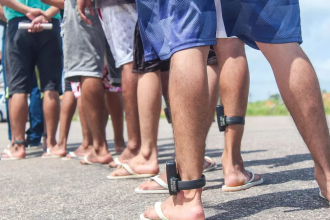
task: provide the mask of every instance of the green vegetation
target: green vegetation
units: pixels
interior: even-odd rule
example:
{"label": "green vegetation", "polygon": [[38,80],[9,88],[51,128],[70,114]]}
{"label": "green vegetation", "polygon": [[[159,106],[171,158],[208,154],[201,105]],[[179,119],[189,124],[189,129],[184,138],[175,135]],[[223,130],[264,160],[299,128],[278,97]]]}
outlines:
{"label": "green vegetation", "polygon": [[[270,96],[268,100],[264,101],[259,101],[251,103],[248,104],[247,112],[247,116],[285,116],[290,115],[285,105],[284,104],[280,94],[275,94]],[[327,92],[323,91],[322,96],[325,108],[326,115],[330,115],[330,93],[325,93]]]}

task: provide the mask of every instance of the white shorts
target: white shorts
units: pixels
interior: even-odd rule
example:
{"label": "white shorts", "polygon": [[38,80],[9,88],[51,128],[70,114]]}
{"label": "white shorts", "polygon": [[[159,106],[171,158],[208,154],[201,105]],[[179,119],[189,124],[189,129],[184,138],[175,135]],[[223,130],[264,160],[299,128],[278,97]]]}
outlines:
{"label": "white shorts", "polygon": [[117,68],[125,64],[129,63],[133,61],[133,51],[134,33],[137,20],[137,14],[136,5],[131,3],[132,4],[124,4],[104,7],[99,9],[99,15],[103,28],[105,34],[115,61]]}
{"label": "white shorts", "polygon": [[238,38],[236,37],[228,37],[227,33],[226,32],[224,23],[223,18],[221,3],[221,0],[215,0],[216,11],[217,17],[217,25],[216,38]]}

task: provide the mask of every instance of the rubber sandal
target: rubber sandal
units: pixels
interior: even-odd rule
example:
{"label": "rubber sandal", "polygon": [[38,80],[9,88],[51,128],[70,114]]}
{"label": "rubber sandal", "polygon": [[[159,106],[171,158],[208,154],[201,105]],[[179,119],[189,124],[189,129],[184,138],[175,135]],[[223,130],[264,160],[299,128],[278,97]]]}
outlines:
{"label": "rubber sandal", "polygon": [[42,157],[40,158],[45,159],[54,159],[63,158],[64,156],[52,154],[51,153],[49,148],[47,148],[47,152],[46,150],[47,155],[42,155]]}
{"label": "rubber sandal", "polygon": [[25,157],[13,157],[10,151],[8,150],[4,153],[8,156],[10,157],[4,157],[6,158],[2,157],[1,156],[1,161],[7,161],[18,160],[25,159]]}
{"label": "rubber sandal", "polygon": [[248,189],[254,186],[256,186],[262,184],[264,180],[261,177],[261,179],[257,181],[253,181],[255,176],[254,172],[250,169],[247,168],[246,171],[250,172],[252,175],[251,179],[245,184],[241,186],[229,187],[228,187],[224,185],[222,187],[222,191],[225,192],[234,192]]}
{"label": "rubber sandal", "polygon": [[[62,160],[69,160],[76,159],[80,160],[84,158],[85,157],[80,157],[76,155],[73,151],[71,151],[65,156],[67,157],[63,157]],[[69,156],[71,157],[68,157]]]}
{"label": "rubber sandal", "polygon": [[217,164],[216,163],[211,157],[206,156],[204,157],[206,161],[210,163],[210,165],[206,168],[203,170],[203,173],[211,171],[216,169],[217,168]]}
{"label": "rubber sandal", "polygon": [[[164,215],[161,209],[162,202],[157,202],[155,205],[155,210],[160,220],[168,220]],[[155,219],[151,219],[144,217],[144,213],[143,212],[140,216],[140,220],[153,220]]]}
{"label": "rubber sandal", "polygon": [[131,175],[119,176],[112,176],[110,175],[106,177],[111,180],[118,179],[133,179],[142,178],[146,178],[158,175],[156,174],[138,174],[133,171],[129,166],[130,165],[124,164],[122,164],[118,166],[117,169],[123,168]]}
{"label": "rubber sandal", "polygon": [[160,185],[160,186],[164,188],[165,189],[151,190],[142,190],[138,188],[135,189],[135,192],[141,194],[167,194],[169,193],[168,188],[167,182],[166,184],[161,178],[158,177],[161,175],[157,175],[153,177],[148,178],[151,183],[153,181]]}
{"label": "rubber sandal", "polygon": [[88,156],[85,156],[83,159],[84,163],[79,162],[83,165],[92,165],[96,163],[91,162],[88,160]]}
{"label": "rubber sandal", "polygon": [[114,161],[117,165],[118,166],[122,165],[123,163],[120,162],[118,157],[117,157],[113,159],[115,160]]}

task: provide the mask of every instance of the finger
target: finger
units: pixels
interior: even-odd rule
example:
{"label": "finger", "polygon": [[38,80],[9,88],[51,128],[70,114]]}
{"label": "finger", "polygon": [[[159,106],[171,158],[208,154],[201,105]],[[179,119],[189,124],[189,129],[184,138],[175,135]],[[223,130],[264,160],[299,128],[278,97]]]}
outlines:
{"label": "finger", "polygon": [[90,25],[92,25],[92,22],[88,19],[87,18],[85,14],[85,9],[78,9],[79,14],[82,20],[89,24]]}
{"label": "finger", "polygon": [[90,6],[88,7],[91,15],[94,16],[95,15],[93,6]]}

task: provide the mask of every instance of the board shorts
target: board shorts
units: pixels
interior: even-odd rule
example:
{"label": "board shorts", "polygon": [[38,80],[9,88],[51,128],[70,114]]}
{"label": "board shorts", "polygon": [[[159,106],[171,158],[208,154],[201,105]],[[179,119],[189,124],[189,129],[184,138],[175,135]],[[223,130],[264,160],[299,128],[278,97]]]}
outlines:
{"label": "board shorts", "polygon": [[[166,72],[170,70],[170,59],[166,60],[160,60],[159,58],[154,60],[149,61],[145,61],[145,57],[143,47],[143,45],[138,25],[136,25],[135,33],[134,38],[134,52],[133,63],[133,67],[132,71],[133,73],[142,74],[150,72],[155,72],[160,70],[162,72]],[[216,55],[214,50],[212,46],[211,47],[208,55],[207,64],[208,65],[217,65],[218,63]]]}
{"label": "board shorts", "polygon": [[214,0],[141,0],[137,0],[138,20],[141,36],[143,43],[145,55],[145,60],[148,61],[159,58],[162,60],[170,59],[173,54],[178,51],[194,47],[214,45],[216,44],[216,10]]}
{"label": "board shorts", "polygon": [[[217,18],[218,30],[223,26],[225,30],[225,35],[230,36],[236,36],[252,48],[258,49],[256,42],[276,44],[292,43],[293,42],[302,43],[301,23],[300,16],[299,0],[215,0],[217,11]],[[221,31],[216,31],[221,35]]]}
{"label": "board shorts", "polygon": [[110,48],[115,60],[116,66],[118,68],[125,64],[133,62],[133,45],[134,31],[137,18],[136,4],[129,3],[131,4],[124,4],[112,6],[108,6],[98,9],[98,12],[106,38],[109,44]]}
{"label": "board shorts", "polygon": [[[122,91],[120,86],[113,86],[111,83],[111,77],[107,67],[104,67],[102,80],[104,89],[107,92],[120,92]],[[73,92],[73,93],[76,99],[77,98],[81,97],[81,86],[80,82],[71,82],[67,80],[65,80],[65,92]]]}
{"label": "board shorts", "polygon": [[39,33],[32,34],[25,30],[18,29],[18,23],[23,22],[31,23],[31,20],[26,17],[17,17],[8,21],[6,33],[5,54],[5,64],[6,82],[8,90],[8,95],[10,98],[13,94],[22,93],[27,94],[31,92],[34,82],[35,67],[37,67],[39,71],[40,87],[40,92],[49,91],[56,91],[61,92],[61,82],[63,65],[62,44],[60,33],[60,23],[58,19],[52,19],[51,22],[53,26],[52,30],[43,31]]}
{"label": "board shorts", "polygon": [[[82,21],[78,13],[77,8],[76,0],[64,0],[65,7],[62,25],[63,52],[64,54],[64,73],[66,79],[72,82],[80,82],[82,76],[87,77],[103,78],[102,71],[104,66],[105,40],[104,34],[101,23],[98,16],[92,16],[88,10],[86,10],[86,17],[92,21],[92,25],[87,24],[86,22]],[[95,9],[94,14],[98,13]]]}

